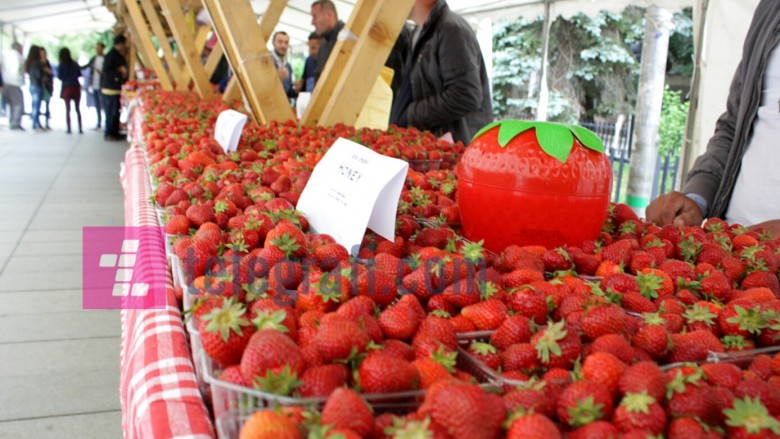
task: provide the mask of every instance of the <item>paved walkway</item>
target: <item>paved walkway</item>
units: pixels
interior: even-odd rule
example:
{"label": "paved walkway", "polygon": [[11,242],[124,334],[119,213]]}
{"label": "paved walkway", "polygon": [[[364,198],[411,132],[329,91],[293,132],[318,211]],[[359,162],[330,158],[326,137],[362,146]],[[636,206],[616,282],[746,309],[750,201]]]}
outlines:
{"label": "paved walkway", "polygon": [[[81,250],[81,230],[83,226],[123,225],[123,194],[117,175],[127,144],[123,142],[104,143],[101,132],[89,130],[82,135],[67,135],[63,126],[54,125],[51,132],[41,133],[9,131],[4,118],[0,127],[0,439],[92,438],[109,439],[122,438],[119,395],[119,313],[115,311],[87,311],[82,309]],[[92,127],[91,118],[85,126]]]}

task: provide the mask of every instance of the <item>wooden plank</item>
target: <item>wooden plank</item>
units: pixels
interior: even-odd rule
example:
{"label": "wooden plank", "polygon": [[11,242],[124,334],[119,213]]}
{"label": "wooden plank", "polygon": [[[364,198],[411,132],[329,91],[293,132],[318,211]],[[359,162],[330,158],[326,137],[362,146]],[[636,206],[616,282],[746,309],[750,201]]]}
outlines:
{"label": "wooden plank", "polygon": [[165,90],[173,90],[173,86],[169,76],[161,60],[157,55],[157,52],[152,42],[150,32],[140,8],[135,0],[128,0],[124,2],[129,15],[129,22],[133,22],[133,32],[135,36],[136,45],[141,48],[145,61],[149,63],[149,68],[154,70],[160,82],[161,87]]}
{"label": "wooden plank", "polygon": [[[229,2],[216,0],[202,0],[210,15],[213,26],[218,35],[220,43],[233,69],[234,75],[256,121],[262,123],[273,120],[282,121],[295,118],[284,91],[271,55],[266,46],[267,41],[263,36],[261,28],[257,23],[250,2],[246,0],[233,0]],[[286,0],[272,0],[268,10],[278,8],[280,4],[286,4]]]}
{"label": "wooden plank", "polygon": [[128,80],[132,81],[136,79],[136,74],[135,63],[138,59],[137,55],[137,51],[135,45],[130,45],[128,48]]}
{"label": "wooden plank", "polygon": [[209,34],[211,30],[211,27],[206,25],[201,25],[197,30],[195,37],[195,47],[200,54],[203,49],[208,38]]}
{"label": "wooden plank", "polygon": [[208,98],[213,95],[213,91],[200,58],[200,49],[195,47],[194,37],[187,27],[185,22],[184,15],[178,0],[160,0],[163,12],[172,31],[179,50],[191,77],[195,85],[195,89],[202,98]]}
{"label": "wooden plank", "polygon": [[316,87],[310,103],[302,119],[302,123],[308,125],[330,125],[341,122],[350,125],[354,124],[358,117],[389,53],[411,10],[414,0],[365,0],[357,3],[345,28],[351,33],[350,38],[338,40],[330,55]]}
{"label": "wooden plank", "polygon": [[225,91],[223,95],[223,101],[227,103],[231,103],[237,100],[242,100],[242,95],[238,80],[235,75],[228,81]]}
{"label": "wooden plank", "polygon": [[180,64],[175,57],[167,35],[163,27],[155,7],[151,0],[140,0],[143,11],[149,24],[161,47],[165,61],[166,61],[171,80],[177,83],[176,89],[181,89],[181,79],[182,69]]}
{"label": "wooden plank", "polygon": [[204,67],[208,75],[212,76],[216,69],[223,54],[223,50],[220,44],[215,44],[210,53],[204,65]]}
{"label": "wooden plank", "polygon": [[281,17],[282,13],[287,5],[288,0],[272,0],[266,10],[263,14],[260,23],[260,29],[263,39],[267,42],[271,40],[273,32]]}

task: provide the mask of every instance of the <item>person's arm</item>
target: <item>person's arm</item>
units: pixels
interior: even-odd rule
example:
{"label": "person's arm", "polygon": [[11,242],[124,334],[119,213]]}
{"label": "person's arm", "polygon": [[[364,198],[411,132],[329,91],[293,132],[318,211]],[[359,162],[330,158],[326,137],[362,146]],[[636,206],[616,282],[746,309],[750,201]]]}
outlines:
{"label": "person's arm", "polygon": [[774,220],[766,221],[749,227],[749,231],[754,231],[768,233],[771,235],[771,238],[775,239],[780,237],[780,219],[776,219]]}
{"label": "person's arm", "polygon": [[407,117],[410,126],[431,127],[442,125],[459,119],[477,110],[482,103],[482,87],[480,71],[480,51],[475,36],[470,31],[453,25],[451,28],[441,29],[439,43],[440,73],[443,84],[443,90],[437,94],[418,101],[414,101],[407,107]]}

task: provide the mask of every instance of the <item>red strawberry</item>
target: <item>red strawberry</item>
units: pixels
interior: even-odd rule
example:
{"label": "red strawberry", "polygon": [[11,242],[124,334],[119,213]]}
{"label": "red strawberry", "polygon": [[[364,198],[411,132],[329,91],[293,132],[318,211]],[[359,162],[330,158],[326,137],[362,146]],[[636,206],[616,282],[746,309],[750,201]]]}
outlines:
{"label": "red strawberry", "polygon": [[360,395],[345,387],[342,387],[337,389],[331,394],[322,410],[322,421],[323,425],[330,425],[337,429],[342,428],[346,428],[352,430],[362,437],[366,437],[373,431],[374,421],[374,417],[370,406],[362,399]]}
{"label": "red strawberry", "polygon": [[304,361],[300,349],[293,340],[283,333],[275,330],[264,330],[253,333],[241,359],[241,371],[247,382],[254,383],[257,377],[264,378],[270,374],[279,375],[285,370],[292,374],[299,374],[304,369]]}
{"label": "red strawberry", "polygon": [[219,380],[233,384],[246,387],[251,387],[251,385],[245,380],[243,376],[239,365],[233,365],[222,370],[218,377]]}
{"label": "red strawberry", "polygon": [[560,248],[546,250],[542,257],[542,261],[545,266],[545,271],[551,272],[571,270],[573,266],[571,257],[564,247],[558,247]]}
{"label": "red strawberry", "polygon": [[626,368],[626,364],[613,355],[605,352],[594,352],[586,357],[581,370],[582,376],[586,379],[602,385],[613,394],[617,393],[618,387],[618,383]]}
{"label": "red strawberry", "polygon": [[349,371],[345,365],[341,364],[329,364],[309,368],[303,372],[300,378],[302,384],[297,389],[297,394],[304,398],[313,397],[327,397],[335,390],[346,385],[348,381]]}
{"label": "red strawberry", "polygon": [[246,308],[233,300],[224,300],[222,306],[216,308],[201,318],[199,329],[204,351],[219,364],[224,367],[234,365],[239,363],[244,350],[254,332],[254,328],[246,316]]}
{"label": "red strawberry", "polygon": [[206,203],[202,204],[195,204],[191,206],[187,209],[186,216],[195,227],[199,227],[204,224],[215,220],[215,215],[214,208],[209,204]]}
{"label": "red strawberry", "polygon": [[639,329],[632,339],[633,345],[642,349],[646,352],[654,359],[659,361],[665,359],[671,350],[671,337],[669,331],[662,325],[648,325]]}
{"label": "red strawberry", "polygon": [[342,245],[335,243],[330,243],[317,247],[314,251],[314,255],[320,267],[325,271],[331,270],[338,266],[340,262],[345,261],[349,258],[349,252]]}
{"label": "red strawberry", "polygon": [[563,392],[558,400],[557,407],[558,420],[568,427],[575,428],[603,419],[610,419],[613,412],[613,404],[612,397],[607,389],[601,385],[591,381],[586,380],[575,382],[569,385]]}
{"label": "red strawberry", "polygon": [[461,312],[462,315],[472,321],[478,330],[496,330],[507,317],[507,306],[502,302],[495,299],[490,299],[475,304],[464,307]]}
{"label": "red strawberry", "polygon": [[728,433],[729,437],[740,438],[763,438],[780,437],[780,421],[772,416],[765,405],[757,398],[747,397],[743,399],[738,399],[734,401],[734,407],[723,411],[727,417]]}
{"label": "red strawberry", "polygon": [[319,329],[315,338],[315,342],[318,348],[321,357],[327,364],[339,360],[346,360],[364,352],[370,340],[367,334],[355,323],[337,314],[328,314],[321,320]]}
{"label": "red strawberry", "polygon": [[427,389],[437,382],[444,380],[453,379],[452,371],[454,373],[455,357],[458,354],[454,352],[450,354],[444,354],[436,359],[432,357],[428,358],[420,358],[411,362],[418,370],[420,377],[420,389]]}
{"label": "red strawberry", "polygon": [[[546,322],[548,313],[548,305],[546,297],[534,290],[526,288],[522,288],[511,294],[509,301],[509,308],[516,314],[522,315],[538,324],[543,324]],[[547,286],[545,281],[540,283]]]}
{"label": "red strawberry", "polygon": [[363,360],[358,369],[358,374],[361,388],[364,393],[383,393],[400,392],[414,390],[418,388],[420,383],[420,376],[416,367],[412,364],[404,360],[392,357],[389,355],[380,351],[371,353]]}
{"label": "red strawberry", "polygon": [[541,414],[550,417],[555,416],[556,401],[547,394],[547,383],[544,381],[537,381],[535,380],[513,388],[503,397],[505,406],[509,413],[514,413],[519,408]]}
{"label": "red strawberry", "polygon": [[379,315],[379,322],[380,326],[387,337],[402,340],[409,340],[414,336],[421,321],[419,317],[410,307],[395,305],[389,307]]}
{"label": "red strawberry", "polygon": [[634,352],[629,342],[622,336],[615,334],[607,334],[596,339],[590,346],[590,353],[601,352],[606,352],[612,354],[626,364],[632,364],[634,357]]}
{"label": "red strawberry", "polygon": [[501,354],[503,369],[505,371],[521,371],[530,373],[537,369],[541,366],[536,349],[532,343],[518,343],[510,346]]}
{"label": "red strawberry", "polygon": [[617,438],[619,435],[619,431],[612,423],[605,421],[595,421],[567,433],[566,438],[569,439],[584,439],[607,438]]}
{"label": "red strawberry", "polygon": [[490,336],[490,343],[497,348],[501,350],[507,349],[510,345],[518,343],[526,343],[530,341],[531,335],[531,331],[529,321],[526,317],[519,315],[515,315],[506,318],[494,333]]}
{"label": "red strawberry", "polygon": [[627,332],[627,316],[621,308],[615,305],[600,305],[592,307],[585,312],[580,323],[582,332],[588,339],[593,340],[603,335],[610,334],[623,334]]}
{"label": "red strawberry", "polygon": [[452,438],[491,439],[501,436],[502,424],[506,416],[506,412],[501,398],[496,395],[484,392],[479,386],[471,384],[464,384],[454,381],[444,381],[435,385],[429,390],[419,411],[423,415],[427,415],[436,423],[444,427]]}
{"label": "red strawberry", "polygon": [[264,247],[268,247],[272,246],[278,248],[289,257],[302,257],[307,253],[306,240],[304,234],[301,229],[291,223],[282,221],[277,224],[274,228],[269,231],[265,238]]}
{"label": "red strawberry", "polygon": [[469,354],[470,354],[477,359],[493,370],[497,370],[501,367],[502,361],[497,348],[488,343],[475,341],[470,344],[468,350]]}
{"label": "red strawberry", "polygon": [[301,435],[298,429],[287,415],[272,410],[260,410],[251,415],[241,427],[239,438],[276,439],[300,439]]}
{"label": "red strawberry", "polygon": [[742,281],[741,285],[742,289],[746,289],[760,287],[770,288],[777,297],[780,297],[780,282],[778,279],[777,274],[766,271],[755,271],[748,274]]}
{"label": "red strawberry", "polygon": [[580,337],[574,329],[566,326],[564,320],[556,323],[552,323],[534,335],[531,342],[534,346],[543,365],[548,368],[557,367],[567,368],[571,366],[578,356],[581,354],[582,348]]}
{"label": "red strawberry", "polygon": [[628,367],[619,381],[619,389],[622,395],[630,393],[640,393],[645,392],[658,401],[662,401],[665,395],[666,390],[667,376],[660,368],[657,363],[649,362],[640,362]]}
{"label": "red strawberry", "polygon": [[532,412],[529,412],[514,418],[511,423],[507,432],[507,439],[543,438],[558,439],[562,437],[560,432],[554,423],[546,416]]}
{"label": "red strawberry", "polygon": [[659,403],[651,396],[646,393],[628,393],[623,398],[619,406],[615,411],[614,422],[620,431],[624,432],[628,432],[635,429],[643,430],[654,435],[661,435],[665,430],[667,418],[666,413]]}

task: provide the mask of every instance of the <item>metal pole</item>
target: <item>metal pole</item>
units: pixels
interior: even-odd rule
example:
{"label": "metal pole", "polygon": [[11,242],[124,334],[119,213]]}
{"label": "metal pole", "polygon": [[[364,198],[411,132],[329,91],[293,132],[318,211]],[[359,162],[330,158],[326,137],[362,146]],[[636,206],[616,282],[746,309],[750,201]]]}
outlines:
{"label": "metal pole", "polygon": [[536,119],[545,122],[547,118],[549,94],[547,82],[548,66],[549,44],[551,22],[550,9],[550,0],[545,0],[545,12],[543,26],[543,42],[539,91]]}
{"label": "metal pole", "polygon": [[635,138],[635,150],[631,158],[627,203],[631,207],[639,214],[643,215],[644,209],[651,201],[654,172],[658,154],[658,131],[660,120],[670,31],[674,28],[671,11],[651,5],[647,10],[645,17],[646,21],[636,115]]}
{"label": "metal pole", "polygon": [[694,66],[689,103],[689,109],[687,117],[685,135],[683,140],[682,163],[678,176],[676,187],[681,188],[684,180],[697,155],[698,149],[694,147],[693,142],[696,119],[699,103],[699,92],[701,80],[701,69],[703,42],[705,33],[706,17],[709,0],[698,0],[698,19],[695,21],[698,26],[694,43]]}

